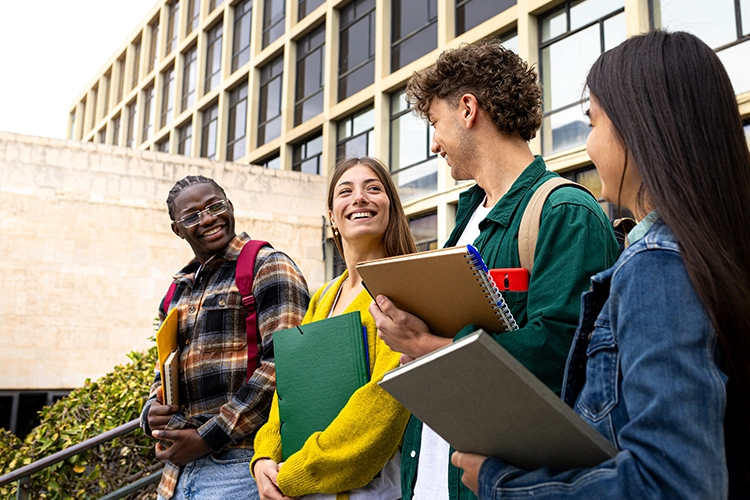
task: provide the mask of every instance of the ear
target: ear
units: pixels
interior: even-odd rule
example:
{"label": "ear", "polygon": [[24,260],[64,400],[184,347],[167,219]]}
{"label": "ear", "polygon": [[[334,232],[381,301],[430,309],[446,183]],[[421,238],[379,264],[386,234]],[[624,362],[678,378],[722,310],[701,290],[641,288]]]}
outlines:
{"label": "ear", "polygon": [[337,224],[335,224],[335,220],[333,214],[331,210],[329,210],[328,213],[329,223],[331,227],[333,227]]}
{"label": "ear", "polygon": [[186,238],[182,235],[178,224],[177,224],[173,222],[171,224],[171,228],[174,233],[175,234],[182,239]]}
{"label": "ear", "polygon": [[462,96],[458,106],[461,114],[460,118],[468,129],[473,127],[479,115],[479,106],[476,97],[472,94],[467,93]]}

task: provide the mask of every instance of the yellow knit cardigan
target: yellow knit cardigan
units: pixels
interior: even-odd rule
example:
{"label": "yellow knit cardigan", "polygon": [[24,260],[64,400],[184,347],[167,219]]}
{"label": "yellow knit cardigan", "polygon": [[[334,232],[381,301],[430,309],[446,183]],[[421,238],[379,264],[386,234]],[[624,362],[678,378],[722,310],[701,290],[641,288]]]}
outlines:
{"label": "yellow knit cardigan", "polygon": [[[385,373],[398,366],[400,357],[378,338],[374,321],[368,310],[372,299],[364,289],[344,312],[360,311],[362,323],[366,327],[369,348],[371,380],[355,392],[340,413],[324,431],[315,433],[307,440],[301,449],[286,460],[280,470],[277,480],[283,495],[295,497],[316,493],[337,494],[337,500],[348,500],[348,491],[367,485],[395,454],[401,441],[409,416],[407,410],[376,384]],[[277,394],[274,394],[269,420],[257,433],[254,444],[255,454],[250,466],[251,474],[255,462],[262,458],[269,458],[277,462],[281,461],[281,441]],[[332,308],[339,289],[348,275],[346,270],[321,298],[323,286],[314,294],[302,324],[325,319]]]}

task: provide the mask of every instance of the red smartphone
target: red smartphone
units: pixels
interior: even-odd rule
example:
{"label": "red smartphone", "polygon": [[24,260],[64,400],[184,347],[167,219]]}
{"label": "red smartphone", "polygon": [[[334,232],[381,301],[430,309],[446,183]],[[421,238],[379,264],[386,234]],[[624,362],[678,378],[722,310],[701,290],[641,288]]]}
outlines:
{"label": "red smartphone", "polygon": [[522,268],[498,268],[489,270],[490,275],[500,291],[528,291],[529,277],[528,269]]}

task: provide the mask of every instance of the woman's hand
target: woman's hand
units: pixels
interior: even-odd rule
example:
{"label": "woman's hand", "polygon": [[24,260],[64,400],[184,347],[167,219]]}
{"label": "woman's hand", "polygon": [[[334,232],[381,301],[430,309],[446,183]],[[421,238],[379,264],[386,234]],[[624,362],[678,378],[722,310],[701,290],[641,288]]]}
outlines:
{"label": "woman's hand", "polygon": [[260,459],[254,465],[253,470],[261,500],[295,500],[291,497],[288,497],[283,494],[278,486],[277,477],[280,469],[280,465],[271,459]]}
{"label": "woman's hand", "polygon": [[451,339],[448,339],[434,335],[430,332],[428,326],[419,318],[396,307],[391,300],[382,295],[378,295],[375,301],[370,305],[369,310],[375,321],[379,336],[389,347],[392,351],[405,354],[412,358],[419,357],[451,343]]}
{"label": "woman's hand", "polygon": [[463,470],[462,481],[475,495],[478,495],[479,486],[478,481],[479,472],[483,463],[488,457],[484,456],[456,451],[453,454],[451,458],[451,462],[454,466]]}

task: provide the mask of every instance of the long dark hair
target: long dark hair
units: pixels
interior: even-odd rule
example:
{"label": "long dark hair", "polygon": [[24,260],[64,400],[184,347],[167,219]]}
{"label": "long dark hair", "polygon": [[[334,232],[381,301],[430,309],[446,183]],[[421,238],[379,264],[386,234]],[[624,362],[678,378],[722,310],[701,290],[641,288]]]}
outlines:
{"label": "long dark hair", "polygon": [[[389,223],[384,236],[384,246],[387,257],[418,252],[396,188],[387,169],[380,160],[367,156],[359,158],[350,158],[339,161],[330,179],[327,200],[329,210],[333,210],[333,201],[336,184],[343,174],[350,169],[360,164],[371,168],[383,185],[390,203],[389,216]],[[334,232],[334,242],[340,254],[344,258],[344,252],[340,233]]]}
{"label": "long dark hair", "polygon": [[602,55],[593,65],[587,78],[587,86],[611,120],[627,153],[632,158],[642,183],[640,191],[676,235],[690,279],[718,334],[724,369],[728,376],[725,440],[732,481],[747,482],[750,475],[747,457],[750,447],[750,158],[732,85],[724,67],[712,49],[693,35],[681,32],[668,33],[657,31],[629,39],[618,47]]}

